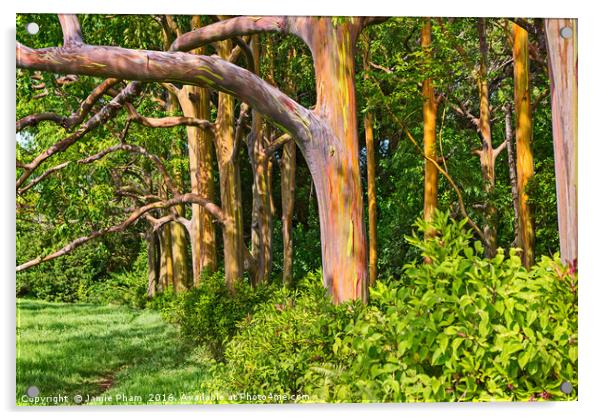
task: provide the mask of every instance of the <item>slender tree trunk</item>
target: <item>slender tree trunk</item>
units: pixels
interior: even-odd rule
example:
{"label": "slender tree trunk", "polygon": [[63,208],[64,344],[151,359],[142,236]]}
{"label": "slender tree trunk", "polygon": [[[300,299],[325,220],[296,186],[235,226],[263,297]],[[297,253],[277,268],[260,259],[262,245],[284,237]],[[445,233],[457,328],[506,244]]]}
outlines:
{"label": "slender tree trunk", "polygon": [[[436,122],[437,106],[437,102],[435,98],[432,78],[425,78],[422,86],[423,102],[423,119],[424,123],[423,142],[424,152],[425,156],[436,161],[437,157]],[[433,215],[437,207],[438,177],[438,171],[435,164],[425,158],[424,206],[424,218],[428,221],[432,220]],[[426,18],[422,30],[421,45],[426,57],[426,63],[430,65],[431,31],[431,23],[430,18]],[[426,232],[427,236],[434,234],[434,232]]]}
{"label": "slender tree trunk", "polygon": [[[563,262],[575,270],[577,266],[578,248],[578,226],[577,211],[578,207],[577,166],[577,84],[577,21],[573,19],[545,19],[545,28],[547,43],[549,72],[551,85],[552,120],[554,143],[555,168],[558,214],[558,223],[560,242],[560,253]],[[564,37],[560,36],[563,29]]]}
{"label": "slender tree trunk", "polygon": [[535,236],[533,222],[526,189],[529,181],[534,173],[534,167],[531,144],[532,140],[532,127],[531,106],[529,86],[528,35],[526,30],[517,25],[513,25],[514,42],[513,47],[514,69],[514,95],[516,114],[517,175],[519,200],[519,237],[518,246],[523,249],[522,258],[523,264],[526,268],[530,268],[534,261],[534,242]]}
{"label": "slender tree trunk", "polygon": [[[190,275],[188,263],[188,255],[187,251],[188,243],[186,231],[185,227],[178,223],[172,221],[169,225],[173,264],[173,284],[175,292],[179,292],[187,289],[190,281]],[[182,157],[182,151],[179,136],[172,140],[171,151],[172,157]],[[169,115],[175,114],[178,101],[176,95],[170,94],[167,105],[167,111]],[[177,187],[181,190],[183,185],[182,168],[177,167],[173,178]],[[185,209],[183,205],[179,205],[174,207],[179,216],[184,216]]]}
{"label": "slender tree trunk", "polygon": [[308,126],[310,141],[300,144],[314,181],[319,212],[322,250],[322,260],[324,285],[330,292],[335,303],[353,299],[367,300],[367,289],[366,238],[363,217],[363,205],[360,173],[354,79],[354,45],[360,27],[354,23],[358,18],[349,18],[343,23],[334,23],[332,18],[313,18],[298,30],[312,51],[316,76],[317,102],[314,112],[320,120]]}
{"label": "slender tree trunk", "polygon": [[[273,226],[272,217],[270,164],[269,159],[265,152],[264,127],[263,117],[253,109],[252,114],[252,131],[247,143],[249,156],[253,172],[253,201],[251,231],[251,253],[255,260],[257,268],[254,272],[252,283],[256,285],[267,281],[271,272],[272,258],[272,230]],[[251,45],[255,70],[259,74],[260,62],[259,36],[253,35]]]}
{"label": "slender tree trunk", "polygon": [[478,80],[480,103],[479,128],[482,140],[482,148],[478,152],[484,184],[484,189],[486,197],[485,210],[485,221],[483,230],[485,238],[485,244],[486,256],[490,258],[496,255],[497,248],[496,215],[497,211],[492,201],[492,197],[495,184],[495,159],[491,134],[489,106],[489,97],[487,79],[487,62],[488,50],[486,34],[486,24],[484,18],[478,18],[478,29],[481,55]]}
{"label": "slender tree trunk", "polygon": [[[369,271],[369,285],[372,286],[376,283],[377,275],[377,242],[376,221],[377,217],[376,192],[376,173],[375,150],[373,130],[373,114],[368,111],[364,117],[365,138],[366,146],[367,170],[368,219],[369,223],[368,231],[369,241],[369,261],[368,265]],[[365,75],[365,79],[368,79],[369,65],[369,40],[367,36],[364,46],[364,58],[363,62]]]}
{"label": "slender tree trunk", "polygon": [[[244,251],[240,172],[234,134],[234,97],[221,91],[218,98],[219,102],[215,129],[216,141],[216,149],[220,180],[221,207],[227,221],[222,225],[224,248],[225,277],[227,284],[232,288],[235,282],[242,278],[244,268],[243,263]],[[233,47],[230,40],[218,42],[218,54],[223,58],[227,57]]]}
{"label": "slender tree trunk", "polygon": [[[215,202],[215,186],[213,178],[213,136],[210,130],[204,130],[199,127],[189,126],[187,128],[190,178],[191,182],[191,191],[211,201]],[[193,285],[198,286],[201,274],[205,270],[212,272],[217,269],[216,231],[213,217],[201,206],[193,203],[192,211],[190,235],[193,274]],[[196,86],[186,85],[179,91],[178,99],[184,115],[205,120],[211,120],[210,95],[209,90]],[[200,16],[194,16],[191,21],[191,29],[195,30],[201,27]],[[190,52],[199,55],[204,54],[204,46]]]}
{"label": "slender tree trunk", "polygon": [[296,150],[296,146],[294,142],[289,142],[282,148],[282,156],[280,161],[281,181],[282,219],[283,253],[283,281],[286,286],[291,286],[293,278],[293,257],[294,255],[292,231],[292,220],[294,212],[295,194]]}
{"label": "slender tree trunk", "polygon": [[507,152],[508,158],[509,176],[511,187],[514,215],[514,219],[513,223],[514,229],[514,238],[512,246],[514,247],[519,246],[519,200],[518,185],[516,169],[516,161],[515,156],[512,123],[512,107],[509,103],[504,106],[505,118],[505,135]]}
{"label": "slender tree trunk", "polygon": [[158,285],[157,284],[160,277],[158,251],[158,240],[152,226],[146,231],[145,237],[147,244],[147,254],[148,276],[148,280],[147,297],[150,298],[154,297]]}
{"label": "slender tree trunk", "polygon": [[173,286],[174,272],[172,251],[171,228],[170,224],[165,224],[160,230],[159,236],[160,240],[160,257],[161,261],[160,268],[160,280],[161,290],[164,291]]}
{"label": "slender tree trunk", "polygon": [[[198,127],[187,126],[189,168],[191,183],[191,192],[200,195],[210,201],[215,201],[215,187],[212,174],[213,148],[212,133],[208,130],[204,130]],[[215,271],[217,267],[216,236],[214,219],[203,207],[197,204],[192,204],[192,211],[190,236],[194,285],[198,286],[203,270]],[[184,116],[192,117],[207,120],[211,118],[210,111],[209,92],[205,89],[194,86],[185,85],[181,90],[178,97]]]}

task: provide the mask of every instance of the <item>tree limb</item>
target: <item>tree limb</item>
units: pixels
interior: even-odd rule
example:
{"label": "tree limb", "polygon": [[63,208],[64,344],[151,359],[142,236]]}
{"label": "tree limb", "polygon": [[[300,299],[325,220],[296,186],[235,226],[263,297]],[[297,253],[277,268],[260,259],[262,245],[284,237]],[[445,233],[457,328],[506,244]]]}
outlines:
{"label": "tree limb", "polygon": [[213,203],[196,194],[186,193],[175,197],[169,200],[151,203],[136,209],[132,211],[128,218],[119,224],[115,225],[95,231],[86,236],[79,237],[55,252],[44,256],[40,256],[16,267],[16,271],[19,272],[67,254],[88,242],[104,235],[123,231],[151,210],[169,208],[181,204],[190,203],[199,204],[220,222],[226,223],[227,219],[219,207]]}

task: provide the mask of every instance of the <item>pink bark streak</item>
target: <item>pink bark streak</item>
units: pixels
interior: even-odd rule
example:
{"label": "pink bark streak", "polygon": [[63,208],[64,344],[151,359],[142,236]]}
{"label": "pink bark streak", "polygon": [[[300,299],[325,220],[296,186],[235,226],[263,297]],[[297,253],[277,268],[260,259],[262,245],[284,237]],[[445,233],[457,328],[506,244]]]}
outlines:
{"label": "pink bark streak", "polygon": [[[548,53],[548,61],[551,86],[552,120],[554,143],[555,166],[560,244],[561,257],[564,263],[576,266],[578,245],[577,196],[577,79],[577,24],[575,19],[545,19],[545,25]],[[567,39],[560,37],[560,30],[565,27],[572,28],[572,36]]]}

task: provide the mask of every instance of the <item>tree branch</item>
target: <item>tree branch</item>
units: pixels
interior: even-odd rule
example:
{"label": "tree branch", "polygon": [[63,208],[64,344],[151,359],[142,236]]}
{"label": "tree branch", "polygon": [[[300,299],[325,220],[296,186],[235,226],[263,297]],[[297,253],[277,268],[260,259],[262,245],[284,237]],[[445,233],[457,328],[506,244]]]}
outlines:
{"label": "tree branch", "polygon": [[188,51],[213,42],[232,38],[244,35],[250,35],[265,32],[286,32],[288,27],[288,18],[284,16],[266,16],[262,17],[244,16],[240,16],[217,22],[192,31],[179,36],[171,45],[170,51]]}
{"label": "tree branch", "polygon": [[181,204],[190,203],[199,204],[220,222],[226,223],[227,219],[219,207],[213,203],[196,194],[189,193],[177,196],[169,200],[151,203],[136,209],[132,211],[128,218],[119,224],[115,225],[95,231],[86,236],[79,237],[55,252],[44,256],[40,256],[16,267],[16,271],[19,272],[67,254],[88,242],[106,234],[120,232],[124,230],[150,211],[157,209],[163,209],[172,207]]}
{"label": "tree branch", "polygon": [[142,85],[138,82],[131,82],[128,86],[121,91],[118,95],[91,118],[76,132],[51,146],[23,167],[23,172],[16,182],[17,191],[26,180],[30,177],[34,170],[50,157],[57,153],[64,151],[88,132],[112,118],[117,114],[118,110],[122,108],[125,102],[130,100],[139,94]]}
{"label": "tree branch", "polygon": [[207,130],[211,130],[214,128],[214,124],[209,121],[191,117],[180,116],[157,118],[145,117],[141,116],[131,104],[127,102],[126,107],[131,120],[150,128],[166,128],[183,125],[190,126],[196,126]]}
{"label": "tree branch", "polygon": [[204,56],[184,53],[126,49],[118,47],[94,46],[84,46],[69,48],[50,48],[35,50],[17,43],[17,67],[42,70],[60,73],[79,74],[106,77],[114,77],[129,80],[164,82],[175,82],[213,88],[236,96],[267,117],[283,127],[299,141],[306,141],[310,135],[309,127],[317,118],[311,112],[271,85],[252,73],[215,56]]}
{"label": "tree branch", "polygon": [[76,15],[72,14],[59,14],[58,16],[60,24],[62,29],[63,35],[63,46],[66,47],[81,45],[83,44],[83,39],[79,22]]}

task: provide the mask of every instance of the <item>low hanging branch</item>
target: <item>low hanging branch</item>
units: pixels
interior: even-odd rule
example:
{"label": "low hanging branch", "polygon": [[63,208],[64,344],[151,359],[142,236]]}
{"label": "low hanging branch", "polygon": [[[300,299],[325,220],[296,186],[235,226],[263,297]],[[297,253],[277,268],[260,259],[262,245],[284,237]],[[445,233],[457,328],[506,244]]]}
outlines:
{"label": "low hanging branch", "polygon": [[126,220],[116,225],[95,231],[86,236],[79,237],[55,252],[44,256],[40,256],[16,267],[16,271],[19,272],[67,254],[88,242],[107,234],[112,233],[121,232],[152,210],[170,208],[177,205],[189,203],[197,204],[202,206],[214,217],[222,223],[228,222],[219,207],[213,203],[196,194],[186,193],[165,201],[154,202],[141,207],[134,210]]}

